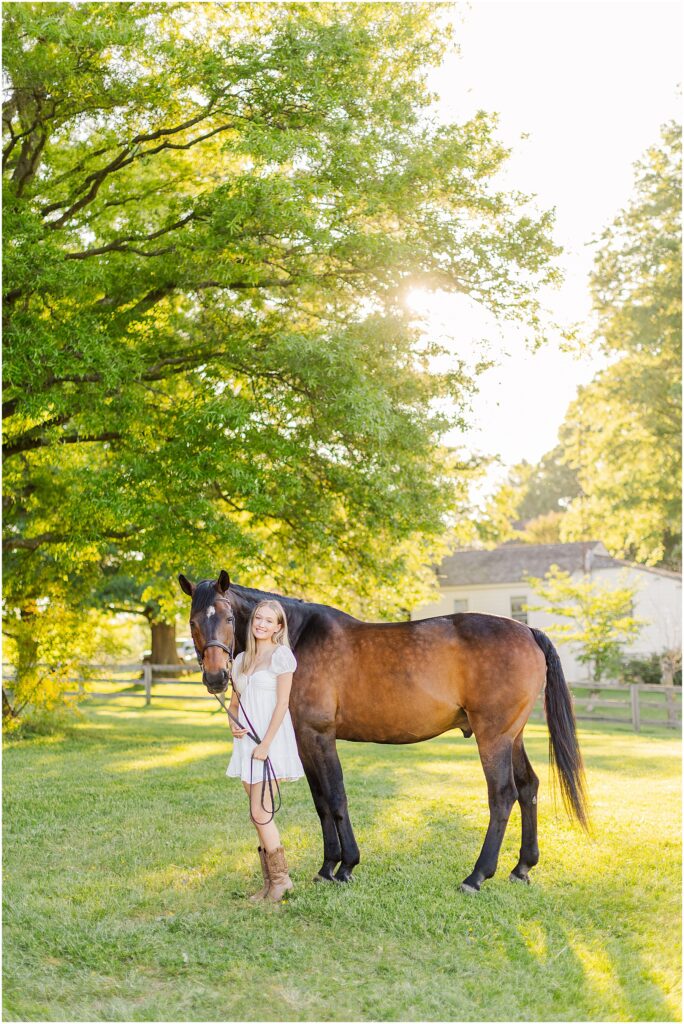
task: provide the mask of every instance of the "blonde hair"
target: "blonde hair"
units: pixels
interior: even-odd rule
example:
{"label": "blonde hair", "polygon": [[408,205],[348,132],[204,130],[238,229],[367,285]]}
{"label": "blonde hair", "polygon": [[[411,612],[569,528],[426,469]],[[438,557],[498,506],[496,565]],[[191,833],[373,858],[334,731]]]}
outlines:
{"label": "blonde hair", "polygon": [[257,660],[257,643],[253,633],[253,623],[257,612],[261,609],[267,607],[274,611],[280,628],[276,630],[271,639],[275,644],[290,647],[286,615],[282,605],[276,599],[264,599],[255,606],[250,617],[247,632],[245,651],[241,672],[247,675]]}

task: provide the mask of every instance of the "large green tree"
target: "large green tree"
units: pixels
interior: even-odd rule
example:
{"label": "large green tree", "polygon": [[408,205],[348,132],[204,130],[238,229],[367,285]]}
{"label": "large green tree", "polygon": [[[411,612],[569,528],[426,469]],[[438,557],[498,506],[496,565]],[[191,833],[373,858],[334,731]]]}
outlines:
{"label": "large green tree", "polygon": [[[448,40],[437,4],[16,3],[4,7],[4,66],[8,98],[4,112],[5,310],[5,556],[8,603],[16,607],[53,591],[88,603],[93,574],[115,570],[142,583],[173,578],[178,568],[205,573],[223,564],[247,582],[284,587],[372,611],[406,606],[417,592],[406,576],[437,556],[446,518],[462,501],[458,459],[441,445],[447,398],[460,410],[466,379],[458,362],[440,373],[432,365],[437,346],[424,344],[409,320],[401,299],[410,283],[463,291],[497,313],[538,327],[537,288],[554,277],[550,214],[534,215],[525,196],[500,191],[495,178],[508,154],[496,139],[495,118],[482,113],[461,125],[439,125],[431,114],[426,71],[441,60]],[[171,583],[150,596],[173,617]]]}

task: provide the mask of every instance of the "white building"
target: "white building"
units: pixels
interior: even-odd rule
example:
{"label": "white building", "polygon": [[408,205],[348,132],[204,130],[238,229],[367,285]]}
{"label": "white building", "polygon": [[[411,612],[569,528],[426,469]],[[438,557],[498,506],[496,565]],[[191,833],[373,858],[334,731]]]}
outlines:
{"label": "white building", "polygon": [[[505,544],[493,550],[460,550],[444,560],[438,570],[441,594],[438,601],[413,609],[412,620],[458,612],[478,612],[511,617],[543,630],[560,619],[541,611],[525,611],[525,606],[543,603],[541,599],[525,581],[527,577],[543,578],[553,564],[578,579],[589,573],[592,579],[604,581],[609,586],[637,585],[633,615],[647,622],[633,643],[625,649],[629,655],[646,656],[681,647],[681,575],[667,570],[650,568],[618,560],[610,556],[601,542],[577,542],[539,545]],[[566,677],[573,682],[587,677],[587,670],[576,659],[572,646],[554,640],[562,660]]]}

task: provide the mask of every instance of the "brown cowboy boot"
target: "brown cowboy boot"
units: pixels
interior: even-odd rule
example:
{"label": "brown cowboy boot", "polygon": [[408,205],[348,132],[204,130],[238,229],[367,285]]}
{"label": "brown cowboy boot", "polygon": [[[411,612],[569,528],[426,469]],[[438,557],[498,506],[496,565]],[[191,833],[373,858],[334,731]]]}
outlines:
{"label": "brown cowboy boot", "polygon": [[250,901],[255,902],[266,898],[268,894],[270,886],[270,880],[266,850],[259,845],[258,850],[262,871],[264,884],[262,889],[248,897]]}
{"label": "brown cowboy boot", "polygon": [[294,887],[289,875],[283,847],[279,846],[274,851],[266,851],[267,866],[270,878],[270,886],[266,899],[275,902],[281,902],[286,892]]}

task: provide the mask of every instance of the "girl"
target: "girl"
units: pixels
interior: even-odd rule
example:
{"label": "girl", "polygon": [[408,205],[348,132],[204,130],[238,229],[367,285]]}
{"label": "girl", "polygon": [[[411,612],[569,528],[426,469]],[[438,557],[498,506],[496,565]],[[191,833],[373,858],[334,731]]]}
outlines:
{"label": "girl", "polygon": [[238,693],[245,713],[262,739],[258,745],[230,719],[230,726],[234,739],[233,751],[226,775],[241,778],[250,801],[251,815],[260,840],[258,848],[264,882],[263,889],[249,898],[253,901],[268,899],[278,903],[292,886],[278,829],[274,820],[266,822],[273,810],[267,786],[264,796],[264,808],[261,803],[264,762],[269,756],[278,781],[299,779],[305,774],[299,757],[288,705],[293,676],[297,663],[289,645],[286,616],[280,602],[269,599],[259,602],[254,608],[247,630],[246,650],[236,657],[233,668],[234,689],[230,705],[231,712],[245,727],[248,723],[241,717],[238,701]]}

